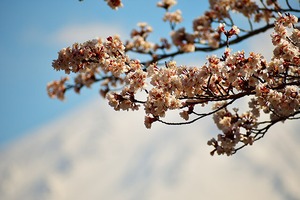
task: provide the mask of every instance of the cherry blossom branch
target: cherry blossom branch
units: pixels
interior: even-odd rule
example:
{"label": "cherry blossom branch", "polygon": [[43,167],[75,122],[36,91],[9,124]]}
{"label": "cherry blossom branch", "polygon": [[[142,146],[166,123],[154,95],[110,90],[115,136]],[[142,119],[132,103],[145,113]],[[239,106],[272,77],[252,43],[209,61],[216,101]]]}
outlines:
{"label": "cherry blossom branch", "polygon": [[[288,10],[298,13],[287,1],[287,9],[280,7],[277,1],[261,1],[263,8],[258,7],[254,1],[238,1],[230,3],[226,0],[210,1],[210,9],[203,15],[193,20],[193,33],[187,33],[184,27],[175,30],[175,26],[182,21],[180,9],[170,13],[170,8],[176,4],[176,0],[161,0],[157,5],[166,10],[163,20],[170,24],[171,34],[171,42],[163,37],[158,44],[147,40],[152,32],[152,27],[145,23],[138,23],[138,29],[132,29],[131,38],[124,45],[118,36],[109,36],[106,40],[98,39],[90,40],[81,44],[76,43],[60,51],[57,59],[53,61],[52,65],[55,70],[61,70],[68,74],[72,72],[76,74],[73,85],[68,83],[68,77],[49,83],[47,87],[48,96],[62,100],[67,90],[74,89],[78,94],[83,87],[88,87],[97,82],[101,82],[100,93],[116,111],[123,110],[137,110],[142,107],[145,112],[145,128],[150,128],[155,121],[168,125],[185,125],[193,123],[207,116],[212,116],[214,122],[220,131],[217,137],[208,141],[208,145],[214,147],[210,155],[230,155],[264,137],[271,127],[281,121],[300,119],[300,107],[300,31],[296,27],[299,18],[289,13],[283,14],[279,13]],[[242,42],[271,28],[275,29],[270,38],[274,46],[273,55],[268,62],[261,54],[253,52],[246,55],[244,51],[231,52],[230,46]],[[206,64],[200,67],[178,66],[174,58],[179,55],[195,52],[211,52],[224,47],[224,53],[221,57],[208,55]],[[231,10],[240,14],[249,20],[250,31],[244,30],[241,34],[239,28],[234,25],[234,20],[230,17]],[[163,119],[169,110],[177,110],[185,122],[168,122]],[[234,103],[240,99],[247,99],[249,109],[241,113]],[[128,54],[130,51],[139,55],[149,55],[151,59],[141,62],[137,59],[131,59]],[[213,104],[212,112],[195,112],[196,106],[205,106]],[[106,0],[109,6],[116,9],[123,5],[120,0]],[[254,29],[254,23],[263,20],[267,23],[264,26]],[[270,117],[270,121],[261,121],[261,113]],[[139,92],[146,96],[146,100],[138,100]],[[218,27],[214,28],[215,22],[220,23]],[[226,29],[226,25],[233,26]],[[165,61],[163,65],[158,62]]]}
{"label": "cherry blossom branch", "polygon": [[[229,44],[232,45],[237,44],[247,39],[264,32],[274,27],[276,25],[272,24],[268,24],[264,26],[246,34],[242,36],[240,36],[234,39],[229,41]],[[141,63],[144,65],[149,65],[147,64],[157,62],[159,61],[167,58],[174,57],[179,55],[186,54],[190,53],[191,52],[186,52],[178,50],[178,51],[170,53],[165,54],[157,55],[152,59]],[[218,48],[210,47],[197,47],[195,48],[195,52],[212,52],[225,47],[228,45],[227,42],[223,42],[225,43],[221,43]],[[149,53],[144,53],[146,54],[153,55],[153,53]],[[134,51],[137,53],[141,53],[142,52],[138,52]]]}
{"label": "cherry blossom branch", "polygon": [[[270,121],[266,121],[258,123],[259,125],[267,123],[267,124],[269,124],[264,127],[259,129],[254,129],[252,130],[254,135],[254,141],[258,141],[258,140],[262,139],[272,126],[273,126],[279,122],[282,122],[288,119],[291,120],[295,120],[300,119],[300,117],[293,117],[295,116],[299,114],[300,114],[300,111],[298,111],[294,113],[287,117],[281,117],[275,120]],[[247,146],[249,145],[247,144],[243,144],[243,145],[237,148],[235,148],[232,154],[236,154],[237,152],[238,151],[242,149]]]}
{"label": "cherry blossom branch", "polygon": [[157,121],[167,125],[184,125],[191,124],[205,117],[210,116],[215,113],[225,108],[236,101],[238,99],[232,99],[231,101],[225,104],[217,109],[207,113],[196,114],[196,115],[200,116],[192,120],[184,122],[167,122],[162,120],[158,118]]}

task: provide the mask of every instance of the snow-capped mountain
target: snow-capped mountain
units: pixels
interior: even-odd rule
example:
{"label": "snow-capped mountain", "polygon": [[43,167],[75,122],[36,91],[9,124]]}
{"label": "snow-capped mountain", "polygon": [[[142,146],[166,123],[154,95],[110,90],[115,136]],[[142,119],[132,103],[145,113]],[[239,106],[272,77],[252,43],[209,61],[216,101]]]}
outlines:
{"label": "snow-capped mountain", "polygon": [[116,112],[108,106],[106,102],[97,99],[85,106],[39,129],[8,146],[0,152],[0,200],[42,200],[86,199],[125,200],[145,200],[170,199],[175,200],[190,199],[239,199],[248,200],[252,199],[293,200],[300,199],[300,145],[299,124],[295,122],[288,122],[276,126],[261,140],[231,157],[213,157],[209,156],[210,148],[205,143],[217,132],[210,118],[188,126],[167,126],[162,124],[154,123],[151,130],[146,129],[143,124],[143,112]]}

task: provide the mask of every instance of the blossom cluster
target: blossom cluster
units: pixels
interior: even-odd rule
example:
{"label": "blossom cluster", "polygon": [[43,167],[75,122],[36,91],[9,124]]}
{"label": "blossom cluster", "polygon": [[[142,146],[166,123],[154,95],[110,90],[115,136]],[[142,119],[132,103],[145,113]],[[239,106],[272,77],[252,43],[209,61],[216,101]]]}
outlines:
{"label": "blossom cluster", "polygon": [[[224,108],[214,114],[213,117],[214,121],[219,129],[222,130],[222,134],[218,134],[217,139],[213,138],[208,141],[208,145],[213,146],[214,150],[211,153],[212,156],[214,153],[221,154],[231,155],[235,150],[236,145],[241,142],[247,145],[252,145],[254,141],[254,137],[250,134],[250,130],[257,127],[257,121],[259,116],[259,112],[255,113],[248,111],[240,115],[238,113],[238,109],[234,107],[234,113],[230,112],[227,108]],[[227,103],[228,102],[222,102],[214,105],[214,109],[218,108]]]}
{"label": "blossom cluster", "polygon": [[82,44],[75,43],[72,47],[65,48],[60,51],[57,59],[53,61],[52,65],[55,70],[63,70],[67,75],[71,72],[77,73],[78,72],[84,72],[87,70],[92,70],[100,66],[104,72],[110,72],[117,77],[128,70],[127,62],[129,62],[129,57],[124,53],[125,48],[118,36],[108,37],[104,43],[101,39],[96,39],[88,41]]}
{"label": "blossom cluster", "polygon": [[182,18],[181,11],[179,10],[175,10],[177,11],[170,13],[172,12],[169,12],[165,13],[165,15],[163,19],[164,21],[168,21],[172,23],[178,23],[182,22],[183,19]]}
{"label": "blossom cluster", "polygon": [[[274,47],[273,56],[269,62],[259,53],[251,52],[247,54],[243,51],[232,52],[229,47],[230,39],[241,34],[241,30],[233,24],[226,22],[230,17],[230,10],[240,13],[247,18],[252,18],[257,21],[263,19],[267,22],[271,21],[273,9],[260,9],[255,1],[247,0],[242,1],[226,0],[210,0],[210,10],[193,21],[193,33],[188,33],[184,27],[178,29],[172,28],[171,36],[172,44],[162,37],[160,45],[148,41],[148,36],[154,29],[146,23],[139,23],[138,28],[131,31],[131,39],[123,44],[118,36],[109,37],[105,40],[99,39],[91,40],[81,44],[77,43],[60,51],[57,59],[53,61],[52,65],[55,70],[61,70],[68,74],[72,72],[77,74],[74,80],[74,85],[66,85],[67,77],[61,79],[48,84],[47,89],[49,96],[63,100],[65,91],[73,87],[76,93],[83,87],[90,87],[94,82],[102,81],[100,93],[108,100],[108,104],[116,110],[136,110],[143,108],[145,112],[145,127],[150,129],[154,122],[161,122],[166,124],[181,125],[191,123],[206,116],[212,115],[214,121],[220,132],[216,137],[208,141],[208,145],[214,147],[210,154],[227,155],[232,155],[240,148],[247,145],[251,145],[262,136],[268,129],[264,125],[286,120],[300,112],[300,97],[299,93],[300,77],[300,32],[295,26],[298,22],[298,18],[291,14],[279,14],[274,23],[274,31],[271,36]],[[176,60],[166,61],[164,65],[156,62],[167,54],[160,55],[153,53],[159,49],[166,50],[171,49],[172,45],[176,46],[180,53],[195,52],[198,44],[204,44],[217,49],[223,40],[226,47],[222,56],[211,55],[207,57],[206,63],[200,67],[194,66],[177,65]],[[182,21],[181,11],[169,12],[170,8],[176,4],[176,0],[163,0],[156,5],[167,10],[163,19],[174,25]],[[169,123],[163,120],[169,110],[178,110],[183,122],[175,123]],[[238,108],[229,108],[236,100],[248,97],[252,96],[248,104],[248,110],[240,112]],[[148,62],[141,62],[136,59],[130,59],[127,53],[129,51],[152,55],[152,60]],[[210,106],[214,102],[211,113],[196,113],[195,106]],[[278,9],[278,1],[266,1],[265,7],[270,6]],[[121,1],[108,1],[109,5],[119,7]],[[270,121],[261,121],[261,114],[269,115]],[[119,87],[121,91],[111,91],[110,87]],[[216,22],[221,22],[215,28],[211,25]]]}
{"label": "blossom cluster", "polygon": [[64,94],[66,90],[65,83],[65,82],[70,79],[67,77],[62,78],[61,80],[53,81],[52,82],[47,84],[47,92],[49,97],[52,98],[58,98],[60,100],[64,100]]}
{"label": "blossom cluster", "polygon": [[[61,50],[58,54],[58,58],[53,61],[52,65],[54,69],[58,71],[63,70],[67,75],[71,72],[79,74],[75,79],[75,91],[78,92],[82,86],[90,87],[96,80],[96,76],[100,71],[104,73],[111,73],[115,78],[109,80],[113,82],[117,80],[122,80],[121,75],[129,70],[129,63],[131,62],[129,58],[125,53],[125,48],[123,44],[118,36],[108,37],[104,43],[101,39],[96,39],[88,41],[82,44],[75,43],[72,47],[65,48]],[[50,97],[56,97],[60,96],[59,100],[64,98],[62,96],[64,93],[65,87],[58,87],[57,80],[48,84],[47,88]],[[65,83],[65,78],[64,81],[60,81],[60,83]]]}
{"label": "blossom cluster", "polygon": [[125,45],[127,50],[134,50],[138,52],[149,52],[154,46],[154,44],[146,40],[149,35],[153,30],[151,26],[146,23],[142,22],[144,23],[139,23],[137,24],[140,30],[133,29],[131,33],[131,37],[132,41],[127,41],[126,45]]}
{"label": "blossom cluster", "polygon": [[120,0],[104,0],[107,2],[108,6],[109,6],[113,9],[117,10],[118,8],[123,7],[122,1]]}
{"label": "blossom cluster", "polygon": [[171,7],[177,4],[177,1],[175,0],[163,0],[159,2],[158,1],[157,6],[160,7],[165,8],[167,10]]}

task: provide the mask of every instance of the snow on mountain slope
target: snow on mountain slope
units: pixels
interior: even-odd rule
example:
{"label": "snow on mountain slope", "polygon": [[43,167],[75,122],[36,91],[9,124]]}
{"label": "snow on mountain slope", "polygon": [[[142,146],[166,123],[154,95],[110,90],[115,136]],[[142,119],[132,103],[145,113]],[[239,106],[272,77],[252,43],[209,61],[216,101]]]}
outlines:
{"label": "snow on mountain slope", "polygon": [[114,112],[105,102],[98,99],[85,106],[41,128],[12,144],[0,152],[0,199],[7,200],[26,200],[43,199],[47,200],[82,199],[137,200],[170,199],[174,200],[189,199],[240,199],[247,200],[253,199],[292,200],[300,199],[300,147],[299,124],[295,122],[278,125],[262,140],[231,157],[211,157],[206,142],[216,130],[210,118],[192,125],[172,127],[156,123],[150,131],[143,126],[143,112]]}

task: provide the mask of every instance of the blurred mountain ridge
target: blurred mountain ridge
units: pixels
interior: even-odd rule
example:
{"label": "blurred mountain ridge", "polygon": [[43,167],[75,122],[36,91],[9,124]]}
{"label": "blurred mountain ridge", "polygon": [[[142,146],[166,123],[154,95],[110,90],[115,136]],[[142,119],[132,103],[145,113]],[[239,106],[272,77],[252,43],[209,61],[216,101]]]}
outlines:
{"label": "blurred mountain ridge", "polygon": [[256,199],[293,200],[300,199],[300,192],[298,188],[300,184],[300,168],[299,125],[295,122],[286,122],[275,127],[260,141],[231,157],[211,157],[209,153],[211,149],[206,145],[206,141],[217,131],[211,123],[211,118],[188,126],[166,126],[162,124],[155,123],[151,130],[146,129],[143,124],[143,112],[116,112],[108,106],[106,102],[96,99],[28,135],[8,146],[0,152],[0,199],[7,200],[26,200],[43,199],[47,200],[78,199],[140,200],[165,199],[233,199]]}

